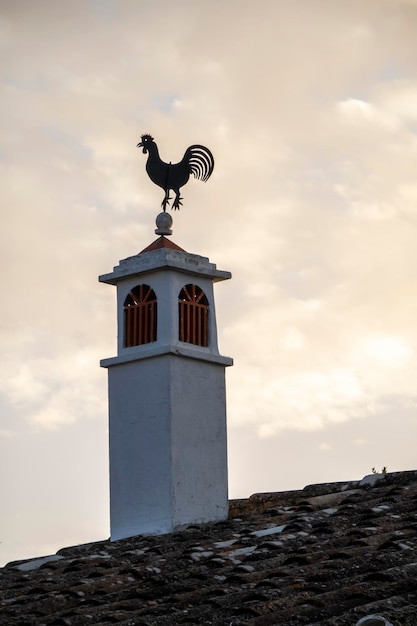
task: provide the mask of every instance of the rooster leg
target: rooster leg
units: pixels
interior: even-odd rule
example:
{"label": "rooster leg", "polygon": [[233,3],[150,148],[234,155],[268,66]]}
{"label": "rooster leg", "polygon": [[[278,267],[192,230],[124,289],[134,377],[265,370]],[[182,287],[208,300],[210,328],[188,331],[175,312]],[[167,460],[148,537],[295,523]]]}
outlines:
{"label": "rooster leg", "polygon": [[165,196],[161,204],[162,208],[165,213],[167,205],[169,206],[169,202],[171,199],[169,195],[169,190],[167,190],[165,194]]}
{"label": "rooster leg", "polygon": [[182,199],[180,196],[179,192],[177,192],[176,195],[175,199],[173,203],[172,208],[175,210],[179,210],[181,205],[182,205]]}

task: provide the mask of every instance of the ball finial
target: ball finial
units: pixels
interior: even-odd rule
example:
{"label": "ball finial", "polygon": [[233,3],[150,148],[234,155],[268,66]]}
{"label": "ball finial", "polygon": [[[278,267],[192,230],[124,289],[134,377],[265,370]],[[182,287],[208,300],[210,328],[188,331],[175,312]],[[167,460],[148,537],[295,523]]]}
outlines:
{"label": "ball finial", "polygon": [[172,235],[172,228],[173,220],[170,214],[166,212],[161,212],[156,218],[156,223],[157,229],[155,230],[155,234],[160,235]]}

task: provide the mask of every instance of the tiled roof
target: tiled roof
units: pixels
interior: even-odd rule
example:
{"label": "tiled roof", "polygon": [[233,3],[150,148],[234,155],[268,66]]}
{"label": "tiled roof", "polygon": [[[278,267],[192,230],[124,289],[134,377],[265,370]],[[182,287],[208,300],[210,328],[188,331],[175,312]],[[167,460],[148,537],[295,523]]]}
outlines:
{"label": "tiled roof", "polygon": [[156,626],[187,625],[250,626],[354,626],[359,622],[365,626],[417,626],[417,475],[416,471],[372,476],[360,482],[334,483],[310,486],[301,491],[257,494],[246,500],[231,501],[229,521],[195,526],[170,535],[137,537],[112,543],[105,541],[62,549],[54,557],[10,563],[0,571],[0,625],[69,626],[117,624],[125,626]]}

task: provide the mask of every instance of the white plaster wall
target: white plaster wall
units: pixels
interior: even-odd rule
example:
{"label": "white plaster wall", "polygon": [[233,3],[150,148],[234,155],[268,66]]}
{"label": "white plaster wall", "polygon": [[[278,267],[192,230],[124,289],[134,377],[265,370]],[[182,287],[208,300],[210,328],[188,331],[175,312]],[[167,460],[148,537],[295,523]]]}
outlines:
{"label": "white plaster wall", "polygon": [[109,366],[109,403],[111,540],[147,533],[157,534],[170,532],[188,523],[226,519],[228,512],[225,383],[224,366],[186,357],[165,354],[157,357]]}
{"label": "white plaster wall", "polygon": [[159,533],[170,532],[172,528],[171,445],[170,401],[169,378],[169,361],[165,358],[158,358],[118,365],[109,368],[109,440],[110,462],[110,505],[111,539],[115,540],[144,533]]}
{"label": "white plaster wall", "polygon": [[227,519],[228,513],[227,437],[226,424],[225,368],[216,364],[173,356],[171,360],[172,452],[173,480],[173,508],[174,526],[178,527],[187,523],[195,523]]}

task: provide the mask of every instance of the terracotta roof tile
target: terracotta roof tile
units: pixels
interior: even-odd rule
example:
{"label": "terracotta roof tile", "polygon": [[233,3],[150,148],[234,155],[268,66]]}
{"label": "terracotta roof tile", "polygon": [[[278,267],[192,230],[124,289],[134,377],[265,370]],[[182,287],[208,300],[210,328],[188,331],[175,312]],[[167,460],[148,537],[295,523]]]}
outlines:
{"label": "terracotta roof tile", "polygon": [[[229,521],[195,526],[170,535],[138,537],[112,543],[105,541],[62,549],[53,557],[10,563],[0,571],[0,624],[17,625],[74,626],[116,624],[124,626],[169,626],[181,624],[231,626],[354,626],[364,616],[379,615],[395,626],[417,626],[417,475],[417,471],[380,475],[374,483],[353,482],[310,486],[301,491],[257,494],[248,499],[231,502]],[[370,618],[368,622],[383,625],[383,621]]]}
{"label": "terracotta roof tile", "polygon": [[177,250],[184,252],[186,251],[184,250],[172,241],[163,236],[162,235],[138,254],[141,254],[159,249],[163,248],[167,248]]}

